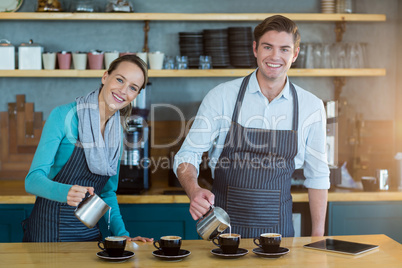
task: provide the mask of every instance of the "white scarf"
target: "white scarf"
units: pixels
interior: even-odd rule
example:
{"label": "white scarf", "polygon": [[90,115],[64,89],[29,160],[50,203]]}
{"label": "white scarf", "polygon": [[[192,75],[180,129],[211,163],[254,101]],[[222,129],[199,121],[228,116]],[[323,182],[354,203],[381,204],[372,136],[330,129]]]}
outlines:
{"label": "white scarf", "polygon": [[99,88],[86,96],[76,98],[78,121],[78,140],[80,141],[83,148],[88,166],[91,172],[97,174],[111,176],[117,174],[117,168],[120,155],[120,148],[121,144],[120,140],[121,130],[121,125],[119,120],[120,116],[120,112],[118,111],[107,121],[104,132],[104,139],[102,136],[100,128],[100,122],[99,103],[98,98],[100,90]]}

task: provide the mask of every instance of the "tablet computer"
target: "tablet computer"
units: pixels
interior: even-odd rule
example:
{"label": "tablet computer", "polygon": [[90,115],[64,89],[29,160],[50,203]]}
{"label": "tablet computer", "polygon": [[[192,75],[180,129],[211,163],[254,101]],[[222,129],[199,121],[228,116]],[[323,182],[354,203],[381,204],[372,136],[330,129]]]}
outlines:
{"label": "tablet computer", "polygon": [[306,248],[321,250],[334,252],[347,254],[356,255],[372,250],[379,247],[378,245],[366,244],[345,241],[333,239],[327,239],[323,240],[304,245],[305,249]]}

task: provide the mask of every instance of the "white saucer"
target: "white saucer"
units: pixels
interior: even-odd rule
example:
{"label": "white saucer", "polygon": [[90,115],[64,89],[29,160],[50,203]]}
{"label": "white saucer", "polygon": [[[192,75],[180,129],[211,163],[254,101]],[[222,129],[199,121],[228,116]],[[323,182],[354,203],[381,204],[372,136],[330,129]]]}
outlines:
{"label": "white saucer", "polygon": [[110,261],[117,262],[122,262],[127,260],[131,258],[135,255],[135,253],[130,251],[124,251],[123,256],[119,257],[113,257],[109,256],[109,254],[105,251],[101,251],[96,254],[99,258]]}
{"label": "white saucer", "polygon": [[186,250],[180,249],[179,254],[175,256],[168,256],[164,254],[162,250],[156,250],[152,252],[153,255],[158,258],[162,260],[169,261],[180,261],[184,258],[190,255],[191,253],[190,251]]}
{"label": "white saucer", "polygon": [[253,253],[254,253],[260,257],[267,258],[278,258],[284,255],[285,255],[291,251],[287,248],[279,247],[278,252],[272,253],[268,253],[264,252],[262,248],[255,248],[253,249]]}
{"label": "white saucer", "polygon": [[212,249],[211,252],[212,254],[223,258],[237,258],[245,255],[248,254],[249,251],[247,249],[239,248],[238,249],[236,253],[232,254],[224,254],[221,248],[214,248],[216,249]]}

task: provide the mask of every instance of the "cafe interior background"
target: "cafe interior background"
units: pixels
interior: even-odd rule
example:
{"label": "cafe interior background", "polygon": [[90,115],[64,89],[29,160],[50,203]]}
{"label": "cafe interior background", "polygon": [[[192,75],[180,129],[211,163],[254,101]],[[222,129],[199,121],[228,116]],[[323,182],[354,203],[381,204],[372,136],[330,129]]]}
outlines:
{"label": "cafe interior background", "polygon": [[[330,191],[344,190],[335,184],[350,185],[351,181],[343,180],[352,178],[357,188],[350,193],[361,192],[360,178],[364,176],[376,176],[377,169],[387,169],[389,174],[389,192],[396,191],[402,182],[395,155],[402,150],[402,53],[398,48],[402,40],[402,3],[397,0],[354,0],[353,13],[370,14],[383,14],[387,18],[383,21],[356,21],[338,25],[345,28],[341,41],[337,39],[335,22],[307,21],[296,21],[300,29],[302,45],[314,48],[311,44],[356,44],[363,47],[363,65],[358,67],[378,70],[379,74],[375,72],[353,76],[290,76],[291,81],[316,95],[334,108],[329,133],[334,139],[330,149],[332,157],[331,169],[333,184]],[[7,39],[17,48],[22,43],[26,43],[31,39],[49,52],[66,51],[89,51],[94,50],[128,52],[138,52],[144,49],[144,21],[92,20],[3,20],[0,12],[0,39]],[[235,78],[232,77],[151,77],[146,97],[148,104],[170,104],[179,110],[162,105],[152,110],[147,119],[150,126],[150,148],[149,157],[154,159],[165,157],[171,159],[182,141],[181,122],[183,113],[187,125],[196,114],[200,103],[209,90],[221,83]],[[0,88],[1,92],[0,111],[10,115],[19,113],[18,107],[9,104],[20,103],[33,106],[34,116],[26,114],[34,128],[39,130],[53,108],[72,101],[99,86],[101,77],[20,77],[6,74],[0,69]],[[201,1],[187,0],[133,0],[134,12],[147,13],[321,13],[321,0],[286,0],[280,1],[244,0],[205,0]],[[161,51],[167,56],[180,56],[179,32],[201,32],[207,29],[222,29],[230,27],[256,27],[257,21],[166,21],[150,20],[147,43],[149,52]],[[23,181],[29,168],[40,132],[34,132],[36,141],[18,144],[15,152],[9,150],[10,143],[18,143],[18,128],[26,125],[9,121],[7,125],[1,117],[1,139],[0,181]],[[149,176],[151,186],[159,181],[172,180],[171,161],[167,166],[152,169]],[[24,0],[18,12],[34,12],[37,7],[37,0]],[[91,0],[99,12],[104,12],[106,0]],[[402,210],[394,207],[397,212],[393,225],[402,224]],[[68,11],[79,1],[60,1],[63,7]],[[210,181],[210,176],[206,170],[202,175],[207,186]],[[300,186],[295,179],[295,190],[303,191]],[[160,149],[153,145],[171,144]],[[15,130],[6,137],[3,131]],[[177,186],[177,182],[169,182],[169,186]],[[394,239],[402,240],[401,236],[395,235]],[[340,56],[330,55],[336,60]]]}

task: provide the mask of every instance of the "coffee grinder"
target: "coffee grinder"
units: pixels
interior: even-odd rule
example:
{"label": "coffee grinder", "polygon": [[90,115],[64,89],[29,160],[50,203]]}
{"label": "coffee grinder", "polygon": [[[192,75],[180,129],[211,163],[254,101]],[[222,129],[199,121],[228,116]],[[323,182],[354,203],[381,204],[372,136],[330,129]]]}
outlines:
{"label": "coffee grinder", "polygon": [[145,96],[148,95],[151,85],[149,82],[146,86],[132,103],[132,114],[127,121],[128,126],[124,133],[124,142],[122,156],[120,166],[118,190],[117,191],[118,194],[139,194],[150,187],[149,168],[149,154],[150,148],[149,144],[150,130],[147,121],[149,110],[149,106]]}

